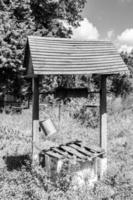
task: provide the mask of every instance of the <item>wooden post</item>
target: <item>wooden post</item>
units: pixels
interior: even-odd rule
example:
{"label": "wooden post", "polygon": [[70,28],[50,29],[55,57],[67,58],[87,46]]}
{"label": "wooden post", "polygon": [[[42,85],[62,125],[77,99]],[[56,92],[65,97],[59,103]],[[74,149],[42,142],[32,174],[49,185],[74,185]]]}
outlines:
{"label": "wooden post", "polygon": [[39,148],[38,150],[39,144],[39,77],[37,77],[32,79],[33,98],[32,103],[33,107],[32,114],[32,163],[35,164],[39,162]]}
{"label": "wooden post", "polygon": [[100,147],[105,150],[105,157],[100,159],[100,177],[102,178],[105,173],[107,170],[107,108],[106,91],[106,77],[105,75],[101,75],[101,82],[100,99]]}
{"label": "wooden post", "polygon": [[60,131],[61,125],[61,113],[62,109],[61,111],[62,107],[62,103],[63,105],[62,101],[63,102],[60,98],[59,103],[59,111],[58,124],[58,131]]}

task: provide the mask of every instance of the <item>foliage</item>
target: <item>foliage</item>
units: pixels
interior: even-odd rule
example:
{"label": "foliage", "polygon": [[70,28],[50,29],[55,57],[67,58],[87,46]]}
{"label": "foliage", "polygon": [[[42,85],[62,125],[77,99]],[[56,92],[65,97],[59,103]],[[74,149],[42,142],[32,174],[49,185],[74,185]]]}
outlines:
{"label": "foliage", "polygon": [[[44,188],[48,186],[45,185],[47,184],[45,171],[43,170],[40,171],[40,168],[36,169],[37,168],[33,169],[27,171],[25,167],[24,167],[20,170],[22,171],[15,171],[9,172],[6,170],[4,170],[4,174],[2,171],[0,174],[0,183],[3,190],[0,191],[0,198],[3,199],[17,199],[21,200],[22,199],[24,200],[33,199],[37,200],[36,199],[40,200],[43,199],[47,199],[48,194],[45,192]],[[41,172],[41,176],[40,175]]]}
{"label": "foliage", "polygon": [[129,71],[129,75],[124,74],[126,75],[117,74],[119,75],[114,75],[109,78],[112,83],[111,86],[111,92],[113,92],[114,93],[116,97],[120,95],[121,96],[125,98],[127,95],[131,93],[133,89],[132,80],[131,80],[133,73],[133,51],[130,52],[132,53],[127,53],[121,52],[121,56],[124,62],[128,67]]}
{"label": "foliage", "polygon": [[0,0],[0,25],[1,23],[0,32],[1,36],[0,43],[0,87],[1,92],[7,93],[10,92],[14,94],[19,96],[22,92],[22,86],[28,89],[29,83],[23,78],[24,70],[22,65],[23,61],[24,53],[24,48],[26,41],[27,36],[30,35],[51,36],[58,37],[70,37],[72,33],[71,26],[78,26],[79,22],[82,18],[81,16],[81,12],[84,7],[86,0],[80,1],[76,0],[76,1],[71,0],[67,1],[63,0],[32,1],[26,0],[19,1],[19,0],[12,1]]}
{"label": "foliage", "polygon": [[130,75],[132,78],[133,68],[133,50],[129,53],[125,52],[121,52],[121,56],[126,65],[128,65],[128,67],[130,71]]}
{"label": "foliage", "polygon": [[15,0],[17,1],[4,1],[4,8],[1,8],[0,11],[1,27],[0,32],[1,36],[0,45],[0,81],[1,91],[5,93],[11,92],[17,94],[15,95],[20,95],[20,93],[21,85],[24,84],[24,80],[22,79],[23,71],[22,64],[24,49],[25,42],[26,40],[26,36],[29,34],[33,34],[34,26],[32,19],[30,16],[30,12],[31,13],[28,1],[20,1],[22,2]]}
{"label": "foliage", "polygon": [[76,119],[83,125],[87,127],[95,128],[98,127],[99,115],[99,110],[96,108],[87,108],[86,106],[82,106],[79,110],[79,108],[75,110],[74,114],[73,115],[74,119]]}
{"label": "foliage", "polygon": [[[59,177],[58,183],[55,185],[49,182],[47,175],[44,170],[40,167],[32,166],[28,164],[28,167],[15,168],[12,169],[7,166],[7,161],[3,167],[2,164],[3,158],[0,159],[0,198],[5,200],[12,199],[16,200],[21,199],[25,200],[30,199],[36,199],[41,200],[46,199],[55,200],[53,199],[62,200],[71,199],[82,200],[104,200],[102,199],[111,200],[131,200],[133,197],[133,176],[132,172],[133,162],[132,164],[133,155],[132,151],[133,145],[132,146],[133,137],[132,133],[133,127],[132,121],[133,119],[132,98],[130,96],[130,106],[132,107],[127,109],[126,104],[129,106],[129,101],[125,102],[121,101],[121,106],[120,111],[113,107],[115,105],[111,103],[112,111],[108,117],[108,163],[109,170],[103,181],[98,181],[92,189],[87,184],[82,188],[74,189],[71,184],[63,185],[63,178],[68,184],[71,178],[66,176]],[[22,115],[10,115],[0,114],[1,125],[0,132],[1,144],[0,148],[1,152],[0,158],[1,156],[9,157],[14,156],[15,160],[21,155],[30,154],[31,148],[31,111],[23,111]],[[90,140],[95,138],[96,140],[95,145],[98,140],[96,133],[97,128],[95,130],[81,126],[69,116],[65,105],[62,109],[61,130],[55,137],[56,141],[60,138],[64,138],[64,142],[66,142],[69,136],[69,140],[73,140],[75,135],[75,139],[80,138],[84,141]],[[57,107],[55,107],[52,112],[52,107],[49,111],[54,120],[57,120],[58,112],[56,112]],[[55,138],[47,138],[47,140],[51,140]],[[116,106],[120,103],[117,100]],[[48,114],[48,109],[44,111]],[[68,109],[71,112],[70,106]],[[39,114],[43,115],[43,112]],[[124,110],[123,107],[123,102],[124,104]],[[45,145],[43,144],[43,149]],[[27,152],[28,147],[29,151]]]}
{"label": "foliage", "polygon": [[[79,21],[82,20],[81,13],[85,5],[86,0],[81,1],[77,0],[71,0],[67,1],[63,0],[45,0],[47,1],[39,0],[40,1],[26,0],[19,1],[17,0],[13,1],[1,0],[0,7],[0,22],[1,26],[0,31],[1,36],[0,43],[0,92],[8,93],[9,92],[13,93],[17,96],[20,96],[22,94],[27,97],[27,92],[29,93],[31,90],[31,82],[24,80],[23,76],[24,70],[22,66],[24,54],[24,48],[26,41],[27,35],[32,35],[60,37],[71,37],[72,31],[72,26],[76,27],[79,26]],[[42,90],[45,91],[52,88],[56,86],[71,87],[88,85],[88,83],[94,83],[88,87],[92,89],[99,88],[99,76],[93,76],[92,78],[85,76],[59,76],[57,77],[47,76],[45,80],[43,78],[41,83],[43,86]],[[112,84],[109,89],[117,96],[119,95],[124,96],[132,91],[132,85],[130,80],[128,76],[116,75],[118,76],[113,76],[109,79]],[[133,51],[129,54],[121,52],[121,55],[124,61],[128,66],[131,72],[132,77],[133,55]],[[84,79],[84,85],[82,83]]]}
{"label": "foliage", "polygon": [[116,97],[121,96],[125,98],[127,96],[131,93],[133,89],[132,86],[131,79],[129,79],[129,76],[125,75],[115,75],[110,78],[110,79],[112,83],[111,86],[110,91],[115,94]]}
{"label": "foliage", "polygon": [[[38,29],[38,33],[40,33],[44,35],[48,35],[47,34],[58,37],[70,37],[70,35],[72,32],[70,26],[78,26],[81,19],[81,13],[84,7],[86,0],[81,1],[75,1],[71,0],[67,1],[63,0],[48,0],[44,1],[42,0],[38,1],[34,1],[32,0],[31,3],[31,8],[33,12],[32,13],[35,17],[36,28]],[[65,24],[66,22],[66,26],[64,26]]]}
{"label": "foliage", "polygon": [[33,166],[35,167],[28,170],[24,167],[19,171],[13,170],[15,171],[10,172],[6,170],[0,172],[0,185],[2,189],[0,191],[0,195],[1,199],[13,199],[18,200],[39,199],[37,200],[49,199],[53,200],[55,199],[59,200],[61,199],[65,200],[68,199],[72,200],[74,198],[78,200],[83,200],[81,199],[90,200],[97,200],[95,199],[101,200],[105,199],[110,200],[123,200],[127,199],[128,200],[132,199],[133,195],[133,189],[131,180],[125,176],[125,172],[113,167],[106,177],[101,181],[95,183],[94,187],[89,187],[87,184],[83,187],[75,188],[70,184],[65,188],[66,182],[68,175],[64,178],[60,179],[56,185],[49,181],[47,175],[42,167],[37,167]]}

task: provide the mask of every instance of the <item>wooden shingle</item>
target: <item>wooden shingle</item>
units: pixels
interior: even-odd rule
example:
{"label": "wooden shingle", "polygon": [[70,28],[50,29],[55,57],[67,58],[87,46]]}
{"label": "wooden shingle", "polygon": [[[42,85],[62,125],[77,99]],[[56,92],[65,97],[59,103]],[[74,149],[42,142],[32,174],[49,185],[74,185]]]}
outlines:
{"label": "wooden shingle", "polygon": [[27,75],[31,76],[38,75],[46,75],[50,74],[51,75],[64,74],[68,75],[75,74],[112,74],[122,72],[129,72],[127,67],[122,60],[122,59],[112,43],[109,41],[74,41],[71,39],[51,38],[47,37],[43,37],[29,36],[27,40],[27,44],[25,50],[24,68],[27,68]]}

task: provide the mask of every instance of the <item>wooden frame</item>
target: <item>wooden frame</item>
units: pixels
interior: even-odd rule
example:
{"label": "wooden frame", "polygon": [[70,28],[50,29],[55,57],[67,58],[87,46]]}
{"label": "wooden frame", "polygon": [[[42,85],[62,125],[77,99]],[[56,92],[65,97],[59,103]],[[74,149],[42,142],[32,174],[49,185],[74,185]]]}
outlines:
{"label": "wooden frame", "polygon": [[[106,172],[107,168],[107,110],[106,91],[106,75],[101,75],[101,79],[100,98],[100,147],[105,151],[106,155],[104,158],[100,159],[100,176],[102,177],[105,172]],[[32,78],[33,90],[33,107],[32,124],[32,160],[33,164],[40,162],[39,161],[39,76],[37,77]]]}
{"label": "wooden frame", "polygon": [[[34,164],[39,161],[38,157],[39,151],[39,92],[39,77],[45,75],[83,75],[97,74],[101,75],[100,105],[100,146],[106,153],[106,157],[102,158],[100,163],[101,169],[101,177],[107,169],[107,117],[106,86],[106,75],[115,74],[122,72],[128,73],[128,69],[113,44],[109,41],[76,41],[69,39],[59,38],[55,38],[32,36],[28,36],[26,44],[24,62],[24,66],[27,70],[27,77],[32,78],[33,88],[33,104],[32,127],[32,159]],[[80,89],[73,93],[72,89],[64,91],[64,97],[71,96],[77,97],[81,97]],[[86,96],[88,95],[85,89],[82,96]],[[58,94],[60,97],[60,90],[58,90]],[[90,105],[90,107],[95,107],[95,105]],[[52,91],[48,93],[53,93]],[[93,93],[92,91],[88,93]]]}

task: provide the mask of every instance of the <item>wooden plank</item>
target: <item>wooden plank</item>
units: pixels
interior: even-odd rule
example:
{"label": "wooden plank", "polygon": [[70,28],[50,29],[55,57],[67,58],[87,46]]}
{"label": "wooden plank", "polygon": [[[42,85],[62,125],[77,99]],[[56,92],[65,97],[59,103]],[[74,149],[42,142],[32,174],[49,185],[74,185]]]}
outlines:
{"label": "wooden plank", "polygon": [[90,145],[88,146],[85,144],[80,142],[76,142],[75,144],[81,146],[79,147],[83,147],[87,150],[95,153],[100,153],[104,150],[102,148],[94,145]]}
{"label": "wooden plank", "polygon": [[75,156],[76,156],[82,159],[86,159],[86,156],[85,156],[74,149],[68,146],[62,146],[61,144],[61,148],[67,151],[68,152],[69,152]]}
{"label": "wooden plank", "polygon": [[[54,62],[53,65],[48,65],[48,64],[43,67],[43,63],[40,64],[42,65],[37,65],[37,63],[34,63],[34,74],[37,70],[38,71],[44,70],[49,71],[47,70],[52,71],[62,72],[66,71],[70,72],[77,71],[85,71],[85,70],[89,72],[90,71],[94,71],[95,75],[96,74],[101,71],[101,72],[105,70],[106,71],[112,72],[113,71],[117,71],[122,70],[120,71],[125,71],[125,68],[120,64],[113,64],[111,65],[107,64],[104,66],[103,67],[99,65],[93,65],[95,66],[89,65],[82,65],[78,66],[78,65],[74,65],[68,64],[70,65],[63,65],[65,66],[61,65],[60,66],[58,65],[54,65]],[[75,67],[77,66],[77,68]]]}
{"label": "wooden plank", "polygon": [[51,70],[53,71],[46,70],[38,71],[40,70],[33,72],[37,75],[76,75],[87,74],[85,75],[90,74],[94,74],[92,73],[99,74],[106,74],[110,75],[110,73],[113,74],[117,74],[123,72],[123,73],[126,72],[124,73],[128,72],[125,70],[119,69],[121,70],[114,70],[108,71],[104,70],[100,71],[90,71],[86,70],[80,71],[82,70],[78,71],[80,70],[76,71],[66,71],[68,70],[64,71],[58,71],[54,70],[56,71]]}
{"label": "wooden plank", "polygon": [[49,74],[54,75],[66,75],[64,74],[69,75],[77,75],[75,74],[79,75],[83,74],[83,75],[87,74],[86,75],[88,74],[89,75],[93,73],[98,74],[96,75],[100,74],[98,75],[104,74],[108,75],[113,74],[111,75],[120,73],[124,74],[122,73],[127,73],[127,71],[120,71],[123,69],[118,70],[114,70],[116,69],[110,71],[108,70],[109,71],[105,70],[98,70],[100,71],[92,70],[87,71],[89,70],[76,70],[78,71],[74,70],[73,71],[65,70],[58,71],[54,70],[36,70],[34,73],[37,75],[51,75]]}
{"label": "wooden plank", "polygon": [[43,167],[46,167],[47,175],[49,178],[51,175],[51,160],[49,155],[45,155],[45,166]]}
{"label": "wooden plank", "polygon": [[[43,64],[44,65],[44,69],[49,67],[54,69],[58,69],[61,70],[59,69],[69,68],[70,70],[74,68],[78,70],[79,69],[89,68],[87,69],[91,68],[96,69],[98,66],[98,69],[103,69],[104,67],[108,69],[111,67],[112,68],[117,68],[117,66],[121,68],[125,66],[121,63],[123,62],[117,61],[117,62],[112,60],[111,62],[107,61],[102,63],[103,62],[85,62],[81,63],[69,62],[63,63],[59,61],[58,64],[51,60],[51,62],[50,63],[46,62],[36,61],[33,60],[33,63],[35,67],[33,68],[43,68]],[[71,68],[69,67],[72,66]]]}
{"label": "wooden plank", "polygon": [[39,161],[39,153],[38,149],[39,145],[39,78],[34,78],[32,79],[33,89],[33,100],[32,117],[32,160],[33,164],[38,163]]}
{"label": "wooden plank", "polygon": [[103,149],[102,149],[97,146],[93,145],[89,145],[89,147],[84,147],[87,149],[92,152],[99,153],[103,152]]}
{"label": "wooden plank", "polygon": [[83,73],[83,74],[87,73],[88,74],[93,73],[97,74],[101,73],[101,74],[105,72],[106,73],[110,73],[117,72],[117,73],[123,70],[124,72],[124,69],[120,67],[121,68],[113,68],[107,69],[106,67],[101,69],[101,68],[98,70],[97,71],[95,67],[95,69],[93,68],[81,68],[77,69],[71,68],[73,69],[64,68],[66,69],[62,68],[64,69],[54,68],[49,68],[47,65],[47,68],[35,68],[35,72],[33,73],[38,74],[43,72],[48,74],[52,73],[51,74],[57,73],[62,74],[66,73],[67,75],[67,73],[71,74],[75,73],[79,74]]}
{"label": "wooden plank", "polygon": [[54,58],[52,57],[46,58],[40,56],[36,57],[33,57],[33,61],[35,62],[38,61],[38,57],[40,62],[45,62],[49,63],[53,62],[57,63],[60,62],[62,63],[67,61],[69,64],[70,62],[77,63],[87,63],[85,62],[90,63],[94,63],[99,61],[99,62],[103,61],[104,63],[105,61],[108,62],[106,61],[111,62],[115,62],[113,61],[117,62],[120,61],[118,62],[122,62],[119,57],[114,57],[113,59],[113,56],[109,58],[107,57],[96,57],[98,58],[94,57],[92,59],[92,57],[90,58],[89,56],[85,58],[86,57],[78,58],[78,56],[74,58],[71,57],[67,58],[60,58],[58,57]]}
{"label": "wooden plank", "polygon": [[102,156],[102,158],[105,154],[105,151],[100,148],[96,146],[91,146],[91,151],[89,147],[88,149],[85,145],[81,144],[80,145],[76,143],[74,144],[73,144],[68,145],[74,148],[79,151],[80,151],[89,156],[88,158],[90,161],[90,157],[92,161],[93,158],[100,157]]}
{"label": "wooden plank", "polygon": [[50,70],[64,70],[66,69],[72,71],[74,69],[78,71],[79,70],[90,69],[95,70],[110,69],[110,68],[113,69],[117,69],[117,67],[121,69],[125,66],[123,65],[119,62],[115,62],[109,63],[110,62],[103,63],[103,66],[102,63],[86,63],[80,64],[70,63],[64,64],[60,63],[56,64],[56,62],[54,65],[54,62],[49,63],[45,63],[45,66],[43,62],[37,62],[33,61],[34,66],[34,70],[41,69],[46,69],[50,68]]}
{"label": "wooden plank", "polygon": [[[100,147],[104,149],[106,156],[107,154],[107,107],[106,90],[106,76],[102,75],[101,78],[101,84],[100,101]],[[106,172],[107,170],[107,157],[100,159],[100,177],[101,179]]]}
{"label": "wooden plank", "polygon": [[101,51],[106,49],[107,50],[112,50],[118,53],[116,49],[115,49],[113,45],[97,45],[88,43],[88,45],[68,45],[70,46],[65,45],[61,45],[57,44],[56,46],[54,45],[45,45],[44,42],[41,46],[38,42],[38,44],[34,42],[35,43],[30,43],[30,47],[33,49],[39,49],[40,47],[40,50],[45,49],[43,50],[52,51],[52,49],[55,50],[63,51],[64,48],[64,51],[68,51],[70,49],[71,52],[74,48],[77,52],[80,49],[85,51],[90,50],[97,50]]}
{"label": "wooden plank", "polygon": [[85,51],[89,51],[87,50],[92,51],[90,50],[95,51],[110,50],[117,51],[113,48],[115,47],[109,46],[103,46],[99,45],[101,46],[95,45],[97,46],[92,45],[91,47],[91,44],[85,47],[86,46],[79,46],[81,47],[76,46],[72,46],[66,47],[56,45],[58,46],[56,46],[52,45],[51,47],[46,45],[38,45],[33,43],[31,46],[32,48],[33,50],[33,48],[40,51],[40,50],[49,51],[53,51],[51,52],[56,51],[56,52],[59,51],[65,51],[65,52],[70,50],[70,52],[73,50],[79,51],[80,50]]}
{"label": "wooden plank", "polygon": [[58,148],[53,148],[51,149],[55,152],[57,152],[63,156],[64,158],[73,159],[73,155],[68,152],[63,150],[64,149]]}
{"label": "wooden plank", "polygon": [[56,44],[61,46],[65,45],[63,46],[71,46],[78,45],[80,46],[89,45],[87,44],[92,45],[100,45],[111,46],[115,46],[111,43],[113,42],[102,40],[104,41],[99,40],[93,41],[94,40],[82,41],[74,40],[66,38],[67,39],[62,38],[64,39],[60,38],[59,40],[53,40],[55,39],[51,37],[52,40],[48,39],[50,38],[47,39],[46,37],[42,37],[38,38],[34,37],[33,41],[29,36],[28,39],[28,40],[30,44],[35,43],[40,44],[44,43],[42,44],[46,45],[44,44],[49,45],[47,44],[51,45]]}
{"label": "wooden plank", "polygon": [[109,50],[113,51],[117,53],[118,56],[119,54],[115,48],[113,47],[115,46],[109,45],[99,45],[95,44],[97,45],[93,44],[81,45],[77,46],[79,45],[72,45],[66,46],[68,45],[61,45],[63,46],[56,44],[58,45],[43,45],[45,44],[40,45],[39,43],[35,45],[35,43],[31,43],[33,44],[30,44],[30,46],[32,49],[36,49],[36,50],[40,48],[40,51],[44,49],[44,51],[47,50],[49,52],[53,52],[53,50],[60,51],[60,52],[63,51],[64,48],[64,51],[68,51],[70,48],[70,52],[71,51],[75,49],[77,51],[81,50],[86,51],[90,50],[95,51]]}
{"label": "wooden plank", "polygon": [[86,159],[90,161],[95,158],[99,157],[103,157],[105,153],[103,151],[98,153],[94,151],[88,151],[86,147],[84,147],[80,146],[80,147],[75,144],[71,144],[68,146],[70,146],[80,152],[86,155]]}
{"label": "wooden plank", "polygon": [[[111,44],[93,43],[89,43],[81,44],[83,43],[79,44],[65,44],[61,43],[63,44],[56,42],[58,43],[54,43],[54,41],[52,45],[52,43],[46,43],[44,44],[45,41],[42,41],[42,44],[41,42],[37,42],[36,45],[40,47],[46,47],[48,49],[57,46],[57,48],[71,48],[69,49],[75,48],[80,49],[78,48],[83,49],[87,48],[86,49],[90,47],[93,48],[101,48],[99,47],[104,48],[112,48],[116,51],[117,51],[113,45]],[[36,47],[35,46],[35,40],[34,42],[30,42],[30,46]]]}
{"label": "wooden plank", "polygon": [[99,70],[96,70],[96,66],[95,68],[89,67],[87,69],[87,65],[86,67],[82,67],[82,66],[78,68],[77,69],[72,67],[71,70],[69,67],[63,68],[55,68],[57,67],[53,68],[55,67],[46,66],[46,68],[40,67],[34,67],[34,72],[36,76],[39,72],[39,71],[42,72],[51,73],[51,74],[55,72],[59,73],[59,74],[63,73],[62,74],[66,73],[67,75],[67,72],[72,74],[77,72],[77,74],[81,74],[81,73],[85,74],[86,73],[91,74],[89,73],[98,74],[104,72],[108,74],[113,74],[115,72],[122,72],[126,71],[124,67],[118,66],[118,68],[116,67],[111,67],[110,65],[110,69],[108,68],[106,68],[106,66],[103,68],[99,68]]}
{"label": "wooden plank", "polygon": [[[44,156],[46,154],[50,156],[54,157],[58,159],[73,159],[74,158],[73,154],[62,149],[57,147],[52,147],[51,150],[45,151],[43,151]],[[76,160],[81,162],[83,160],[80,158],[76,158]]]}
{"label": "wooden plank", "polygon": [[45,53],[43,54],[47,53],[55,55],[55,53],[58,54],[56,53],[61,54],[69,54],[67,55],[76,54],[81,54],[79,55],[93,53],[93,54],[98,53],[102,53],[100,54],[108,52],[113,53],[117,54],[116,53],[115,50],[111,49],[101,49],[103,50],[99,49],[95,49],[81,50],[83,51],[74,49],[72,50],[68,50],[70,49],[66,50],[64,48],[64,51],[62,51],[57,49],[53,50],[55,49],[48,50],[41,48],[43,49],[38,48],[40,49],[34,49],[36,48],[32,49],[31,47],[31,54],[32,56],[32,52],[38,52],[38,54],[41,52]]}
{"label": "wooden plank", "polygon": [[59,154],[51,151],[48,151],[44,153],[50,156],[58,159],[62,159],[63,158],[62,155]]}
{"label": "wooden plank", "polygon": [[106,152],[107,150],[107,107],[106,92],[106,76],[101,76],[101,85],[100,100],[100,147],[104,149]]}
{"label": "wooden plank", "polygon": [[78,145],[74,144],[70,144],[69,146],[75,149],[81,153],[82,153],[87,156],[92,157],[94,155],[92,153],[88,151],[84,148]]}
{"label": "wooden plank", "polygon": [[45,69],[47,70],[36,70],[34,73],[37,75],[46,75],[50,74],[52,75],[56,74],[55,75],[57,74],[62,75],[66,74],[67,75],[74,75],[78,74],[76,75],[85,74],[94,74],[92,73],[99,74],[106,74],[110,75],[111,74],[121,73],[124,72],[122,73],[126,72],[125,73],[127,72],[123,70],[122,72],[122,69],[116,70],[118,69],[105,70],[107,69],[97,71],[95,70],[86,70],[88,69],[82,70],[70,70],[72,71],[65,69],[67,70],[51,70]]}
{"label": "wooden plank", "polygon": [[43,50],[38,52],[34,49],[32,49],[32,57],[36,57],[34,56],[39,57],[39,56],[42,57],[42,56],[49,57],[60,57],[61,54],[63,58],[67,57],[65,58],[70,57],[70,58],[73,57],[78,57],[76,56],[83,57],[90,57],[94,58],[95,56],[98,57],[111,56],[109,57],[113,56],[117,56],[115,51],[96,51],[94,55],[94,52],[90,51],[84,52],[80,51],[82,52],[75,52],[75,51],[71,53],[69,51],[68,53],[62,52],[61,53],[55,52],[51,53],[53,52],[45,52],[45,54]]}
{"label": "wooden plank", "polygon": [[93,56],[85,55],[84,57],[84,54],[81,58],[81,56],[79,57],[78,55],[74,57],[72,56],[67,57],[69,56],[64,57],[66,56],[55,55],[51,56],[52,55],[45,56],[38,54],[38,55],[36,54],[34,55],[32,55],[34,61],[39,61],[37,60],[44,61],[50,61],[52,58],[52,61],[60,61],[58,60],[62,61],[66,60],[66,61],[70,60],[71,61],[78,61],[82,62],[80,61],[86,62],[91,61],[95,62],[96,59],[97,61],[104,60],[112,60],[112,61],[117,59],[118,60],[121,62],[120,58],[118,56],[114,57],[116,55],[113,55],[109,57],[107,56],[109,55],[105,56],[94,56],[94,53]]}
{"label": "wooden plank", "polygon": [[108,51],[103,52],[105,51],[99,52],[91,52],[93,51],[89,52],[76,52],[74,51],[70,53],[70,52],[67,53],[63,52],[59,53],[61,52],[52,52],[54,53],[50,52],[49,53],[47,52],[42,52],[44,51],[40,52],[42,51],[36,52],[37,51],[32,51],[32,58],[35,57],[40,57],[38,56],[42,57],[44,55],[50,57],[50,58],[58,56],[56,57],[58,58],[63,57],[63,58],[67,57],[65,58],[69,57],[72,58],[70,57],[74,58],[72,57],[77,57],[79,56],[83,58],[92,57],[93,60],[93,57],[98,56],[96,57],[100,56],[101,58],[101,55],[106,56],[111,55],[109,56],[117,55],[115,54],[117,53]]}
{"label": "wooden plank", "polygon": [[37,42],[39,41],[44,42],[42,41],[48,42],[52,42],[53,44],[54,40],[56,42],[61,42],[61,45],[64,41],[64,43],[68,43],[72,44],[75,43],[73,44],[78,43],[78,44],[82,43],[80,44],[85,43],[83,44],[90,43],[97,43],[95,44],[100,43],[104,43],[111,44],[109,43],[113,44],[109,41],[105,40],[89,40],[91,41],[86,40],[88,41],[84,40],[86,41],[74,40],[70,38],[69,39],[67,38],[61,38],[47,37],[33,36],[28,36],[28,38],[29,40],[35,42],[35,41]]}
{"label": "wooden plank", "polygon": [[61,49],[61,50],[64,49],[68,49],[72,50],[73,49],[78,49],[76,50],[80,49],[84,49],[82,50],[87,49],[98,49],[96,48],[101,49],[99,48],[104,49],[102,48],[110,49],[114,49],[116,52],[116,50],[112,44],[111,45],[107,44],[93,44],[89,43],[85,45],[80,44],[80,45],[75,44],[69,45],[65,44],[61,44],[57,43],[57,45],[50,44],[44,43],[46,44],[38,42],[35,46],[35,41],[34,43],[30,43],[30,47],[31,46],[34,48],[39,47],[43,48],[43,47],[47,49],[52,49],[50,48],[56,49],[55,47],[57,47],[57,49]]}
{"label": "wooden plank", "polygon": [[69,157],[70,158],[72,156],[68,155],[68,153],[67,152],[62,150],[63,149],[60,149],[57,147],[54,148],[54,147],[50,149],[54,152],[60,153],[58,154],[62,155],[65,159],[65,157]]}
{"label": "wooden plank", "polygon": [[[85,65],[87,66],[81,66],[76,68],[76,66],[72,66],[71,69],[69,64],[69,66],[65,66],[65,69],[63,66],[59,68],[58,66],[54,66],[54,64],[51,66],[48,65],[43,68],[43,65],[41,66],[36,67],[35,65],[34,70],[34,74],[37,71],[54,71],[65,72],[67,71],[72,73],[73,71],[76,72],[76,71],[79,72],[79,71],[81,72],[88,71],[88,72],[92,71],[93,73],[93,70],[95,74],[98,74],[101,70],[101,72],[103,71],[107,71],[111,72],[116,71],[121,71],[123,68],[123,72],[125,70],[124,67],[120,66],[122,65],[117,65],[114,67],[110,65],[109,64],[110,68],[109,68],[105,66],[104,67],[95,66],[96,67]],[[97,67],[98,67],[98,71],[97,68]]]}
{"label": "wooden plank", "polygon": [[103,67],[105,65],[123,64],[122,63],[120,60],[116,59],[117,60],[113,59],[109,60],[110,59],[104,59],[104,62],[101,58],[101,60],[95,60],[97,59],[90,61],[91,60],[86,61],[88,60],[81,61],[75,60],[68,59],[70,60],[63,60],[65,61],[58,59],[60,60],[56,60],[56,61],[51,58],[51,60],[48,60],[50,61],[43,59],[45,60],[38,59],[40,60],[36,59],[36,61],[33,57],[33,63],[37,63],[39,66],[41,63],[45,63],[47,65],[51,65],[55,64],[56,67],[56,65],[59,66],[57,65],[68,66],[69,64],[71,65],[75,65],[79,66],[79,65],[83,66],[87,64],[88,65],[95,65],[102,66],[103,63]]}
{"label": "wooden plank", "polygon": [[35,44],[35,43],[39,45],[37,46],[41,45],[54,46],[56,45],[60,47],[70,47],[74,46],[75,48],[75,46],[79,48],[82,47],[84,48],[86,46],[102,46],[113,47],[115,48],[113,44],[110,42],[104,42],[106,41],[101,42],[97,40],[97,42],[85,41],[86,42],[82,41],[78,42],[79,41],[71,41],[71,43],[68,42],[71,40],[67,40],[67,42],[61,41],[54,41],[54,40],[50,42],[51,41],[47,41],[45,40],[39,41],[39,40],[35,42],[35,40],[33,41],[30,40],[30,44]]}
{"label": "wooden plank", "polygon": [[55,42],[59,43],[59,41],[62,45],[63,43],[70,44],[74,44],[72,43],[76,44],[74,43],[81,44],[94,43],[98,44],[97,43],[101,44],[102,43],[109,44],[113,44],[108,40],[88,40],[90,41],[86,40],[82,40],[84,41],[78,40],[74,40],[71,38],[59,38],[55,37],[57,38],[52,37],[48,37],[32,36],[28,36],[28,38],[29,40],[34,42],[37,41],[35,42],[42,41],[40,42],[46,41],[44,42],[53,44]]}
{"label": "wooden plank", "polygon": [[38,43],[36,44],[51,45],[56,44],[60,46],[81,46],[96,45],[111,46],[113,46],[115,48],[112,42],[103,40],[104,41],[99,40],[93,41],[94,40],[82,41],[74,40],[66,38],[67,39],[62,38],[64,39],[60,38],[59,40],[54,40],[54,38],[50,38],[52,39],[52,42],[49,38],[47,39],[46,37],[42,37],[38,38],[34,37],[33,41],[29,36],[28,38],[28,42],[29,40],[30,44],[33,44]]}

